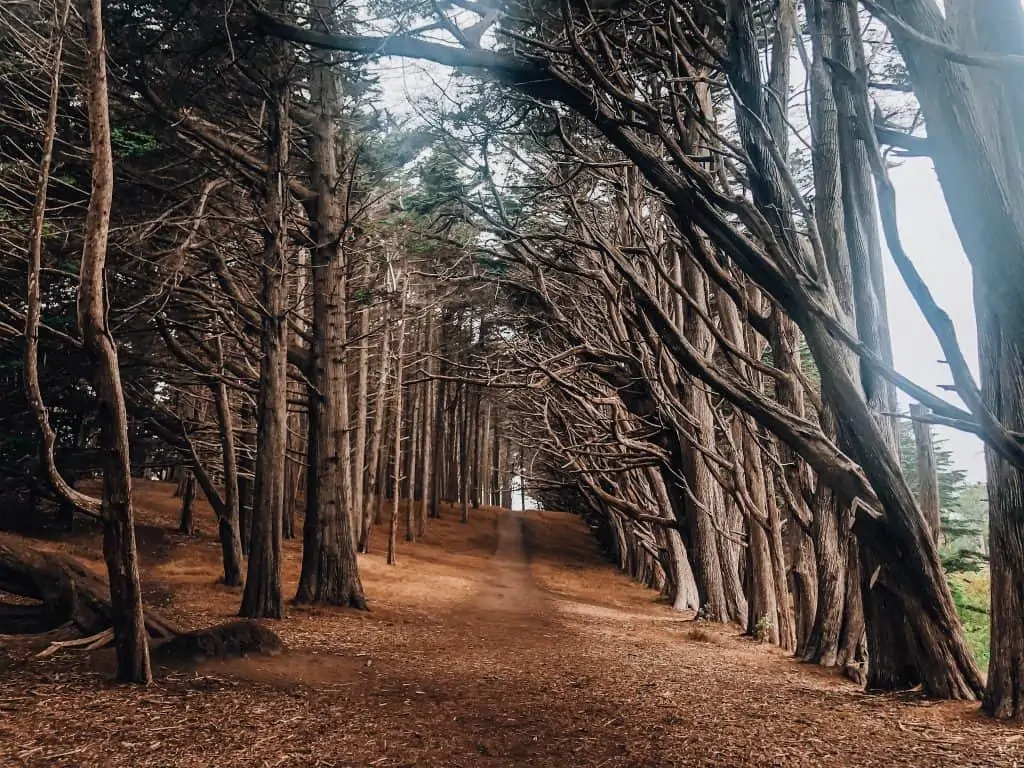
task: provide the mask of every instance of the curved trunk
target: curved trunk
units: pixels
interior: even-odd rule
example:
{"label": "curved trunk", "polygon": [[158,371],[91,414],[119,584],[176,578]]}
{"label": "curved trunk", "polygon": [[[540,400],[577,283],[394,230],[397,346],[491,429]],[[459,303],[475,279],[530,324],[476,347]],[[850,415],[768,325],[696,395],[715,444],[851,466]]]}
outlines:
{"label": "curved trunk", "polygon": [[127,415],[119,368],[117,348],[107,323],[106,260],[114,181],[106,66],[106,53],[101,0],[91,0],[86,13],[88,110],[92,157],[92,184],[85,226],[85,240],[79,272],[78,319],[84,349],[90,362],[99,415],[103,478],[102,501],[104,557],[108,571],[111,601],[111,617],[115,638],[118,680],[149,684],[152,679],[143,610],[133,516]]}
{"label": "curved trunk", "polygon": [[[214,388],[214,396],[223,460],[224,506],[223,513],[218,515],[218,534],[221,545],[225,586],[240,586],[242,582],[242,550],[240,534],[239,497],[239,478],[230,403],[227,386],[220,378]],[[218,340],[218,352],[220,352],[220,344]]]}

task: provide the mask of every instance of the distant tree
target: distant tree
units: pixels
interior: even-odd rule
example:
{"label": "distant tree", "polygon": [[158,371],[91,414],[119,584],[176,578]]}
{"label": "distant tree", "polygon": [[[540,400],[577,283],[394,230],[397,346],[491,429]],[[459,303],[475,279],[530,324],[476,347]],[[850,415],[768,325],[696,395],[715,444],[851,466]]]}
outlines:
{"label": "distant tree", "polygon": [[[948,573],[976,571],[987,558],[988,506],[985,483],[968,485],[966,481],[967,473],[956,466],[946,440],[933,437],[933,447],[938,476],[942,538],[941,554],[944,566]],[[900,421],[899,434],[901,466],[909,486],[917,493],[919,486],[917,459],[911,422],[905,419]]]}

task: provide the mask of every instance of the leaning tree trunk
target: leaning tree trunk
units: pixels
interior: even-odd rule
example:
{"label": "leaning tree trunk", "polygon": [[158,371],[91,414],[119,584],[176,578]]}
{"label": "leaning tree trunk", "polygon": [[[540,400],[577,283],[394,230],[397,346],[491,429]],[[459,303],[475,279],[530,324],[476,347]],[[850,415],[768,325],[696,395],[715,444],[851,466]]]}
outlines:
{"label": "leaning tree trunk", "polygon": [[[224,511],[218,515],[218,535],[221,546],[225,586],[240,586],[242,582],[242,549],[240,531],[240,500],[238,466],[230,401],[227,387],[222,378],[213,386],[213,391],[223,458]],[[222,353],[218,340],[218,354]]]}
{"label": "leaning tree trunk", "polygon": [[[821,374],[823,397],[835,407],[841,436],[878,497],[879,512],[851,497],[857,510],[855,528],[860,553],[871,662],[867,685],[878,688],[898,688],[920,684],[932,695],[951,698],[972,698],[981,688],[980,672],[967,644],[937,553],[922,515],[906,485],[890,445],[890,430],[883,431],[865,398],[859,359],[809,311],[803,298],[790,307],[793,318],[800,325]],[[841,174],[835,167],[838,154],[833,132],[824,129],[823,116],[835,121],[837,109],[824,68],[830,53],[826,32],[835,28],[821,14],[835,4],[817,0],[807,17],[815,29],[815,60],[812,68],[814,141],[824,154],[815,158],[816,193],[825,197],[816,207],[831,285],[824,281],[812,290],[818,300],[845,309],[842,322],[849,325],[856,315],[845,307],[853,308],[850,266],[844,259],[845,230],[841,207]],[[780,243],[792,243],[793,222],[785,201],[789,199],[778,169],[763,140],[755,118],[764,118],[768,97],[761,83],[757,46],[750,9],[737,0],[731,0],[729,13],[730,79],[737,97],[740,133],[750,161],[754,201],[771,215],[774,234]]]}
{"label": "leaning tree trunk", "polygon": [[149,684],[152,679],[144,619],[133,518],[127,415],[119,370],[117,348],[107,324],[106,259],[114,181],[107,86],[106,55],[101,0],[91,0],[86,14],[88,105],[92,159],[92,186],[86,220],[85,241],[79,274],[78,318],[84,349],[90,361],[93,383],[99,407],[100,436],[103,476],[103,550],[109,576],[113,626],[115,634],[118,680]]}

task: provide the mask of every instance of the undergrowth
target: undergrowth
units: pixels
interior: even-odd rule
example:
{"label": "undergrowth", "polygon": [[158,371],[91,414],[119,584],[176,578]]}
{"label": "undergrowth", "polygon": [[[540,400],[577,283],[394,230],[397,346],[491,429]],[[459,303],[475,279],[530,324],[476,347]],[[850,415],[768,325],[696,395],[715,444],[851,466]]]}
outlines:
{"label": "undergrowth", "polygon": [[989,615],[990,611],[989,574],[987,569],[972,573],[949,574],[950,587],[966,636],[976,660],[983,670],[987,670],[989,662],[989,649],[990,636]]}

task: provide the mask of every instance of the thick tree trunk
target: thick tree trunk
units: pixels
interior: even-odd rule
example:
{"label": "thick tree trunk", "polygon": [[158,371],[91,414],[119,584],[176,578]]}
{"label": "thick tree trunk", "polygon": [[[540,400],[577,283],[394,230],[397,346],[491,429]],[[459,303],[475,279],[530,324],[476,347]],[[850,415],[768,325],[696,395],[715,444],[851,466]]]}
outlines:
{"label": "thick tree trunk", "polygon": [[262,314],[260,379],[257,403],[257,447],[249,561],[240,615],[249,618],[282,618],[284,613],[281,590],[282,526],[287,438],[287,349],[288,339],[285,302],[287,260],[286,173],[289,151],[289,86],[285,60],[285,45],[277,42],[274,54],[268,104],[268,169],[264,189],[264,248],[260,265]]}
{"label": "thick tree trunk", "polygon": [[803,659],[829,668],[837,663],[844,614],[846,591],[846,568],[848,556],[849,537],[841,521],[844,517],[835,496],[830,489],[820,487],[817,492],[813,523],[814,549],[817,559],[817,610],[809,638],[804,649]]}
{"label": "thick tree trunk", "polygon": [[[29,542],[7,534],[0,536],[0,590],[41,601],[39,609],[21,617],[18,628],[8,623],[10,617],[0,612],[0,632],[25,633],[42,633],[69,622],[84,636],[95,635],[113,626],[120,620],[121,610],[113,606],[111,588],[87,568],[68,556],[34,549]],[[180,629],[155,612],[147,611],[142,619],[144,635],[160,640],[179,634]]]}
{"label": "thick tree trunk", "polygon": [[[745,608],[742,616],[737,615],[735,603],[731,612],[726,593],[725,570],[731,563],[722,561],[718,542],[719,534],[716,528],[724,519],[724,505],[720,491],[697,445],[688,445],[689,439],[682,435],[681,445],[685,464],[683,470],[690,493],[686,510],[689,522],[690,546],[688,550],[705,617],[713,621],[725,622],[731,619],[746,622]],[[709,449],[715,450],[714,419],[707,391],[697,382],[684,380],[682,401],[694,424],[694,439]],[[707,287],[704,275],[692,260],[687,259],[684,268],[684,279],[688,292],[706,308]],[[711,342],[710,332],[692,309],[688,309],[684,322],[684,332],[690,342],[700,349],[707,349]]]}
{"label": "thick tree trunk", "polygon": [[78,319],[84,349],[90,361],[94,388],[98,400],[103,477],[103,548],[110,585],[112,620],[115,636],[118,680],[149,684],[152,679],[144,620],[133,517],[127,416],[118,363],[117,349],[107,324],[106,262],[110,214],[114,184],[107,85],[106,54],[101,0],[91,0],[86,13],[88,106],[92,159],[92,185],[85,227],[85,243],[79,272]]}
{"label": "thick tree trunk", "polygon": [[247,404],[242,407],[240,414],[240,433],[238,443],[240,450],[238,461],[239,476],[238,480],[239,500],[239,521],[240,539],[243,555],[248,556],[250,552],[250,546],[252,535],[255,465],[255,447],[252,442],[250,429],[253,421],[253,415],[252,408]]}
{"label": "thick tree trunk", "polygon": [[[313,278],[312,347],[308,417],[308,467],[307,504],[303,535],[303,560],[295,603],[320,603],[365,609],[366,603],[358,571],[353,526],[349,439],[348,371],[345,360],[347,335],[347,287],[342,215],[347,205],[339,197],[336,114],[339,95],[331,56],[318,53],[313,64],[311,98],[319,110],[313,127],[311,179],[318,195],[307,207],[312,221],[312,240],[317,244],[312,253]],[[324,19],[330,18],[330,7],[320,8]]]}
{"label": "thick tree trunk", "polygon": [[[987,447],[986,460],[988,478],[991,617],[990,663],[983,704],[986,712],[1000,718],[1024,719],[1024,474]],[[1006,327],[992,310],[984,306],[985,297],[977,296],[983,396],[1007,429],[1024,432],[1024,324],[1013,328]]]}
{"label": "thick tree trunk", "polygon": [[[980,674],[968,647],[935,549],[921,514],[907,488],[890,445],[889,430],[883,431],[864,397],[859,359],[807,311],[803,298],[790,308],[803,331],[821,374],[823,397],[836,408],[839,432],[879,499],[879,514],[844,490],[856,507],[856,530],[860,550],[871,663],[868,684],[872,686],[897,685],[912,678],[934,696],[969,699],[981,689]],[[816,49],[811,76],[815,150],[815,167],[818,225],[826,261],[818,270],[831,278],[831,288],[825,283],[814,289],[819,299],[842,309],[844,325],[852,329],[852,276],[846,255],[844,219],[837,206],[841,201],[837,149],[822,118],[837,118],[834,97],[829,97],[831,84],[823,69],[832,52],[825,33],[835,28],[823,15],[836,10],[831,2],[816,0],[807,15]],[[737,110],[743,143],[751,159],[752,189],[756,204],[770,213],[775,236],[782,243],[791,242],[794,226],[782,203],[790,197],[750,115],[763,118],[767,97],[761,84],[756,37],[752,32],[750,9],[733,1],[729,21],[731,62],[730,78],[743,106]],[[871,643],[889,643],[890,647],[873,647]]]}

